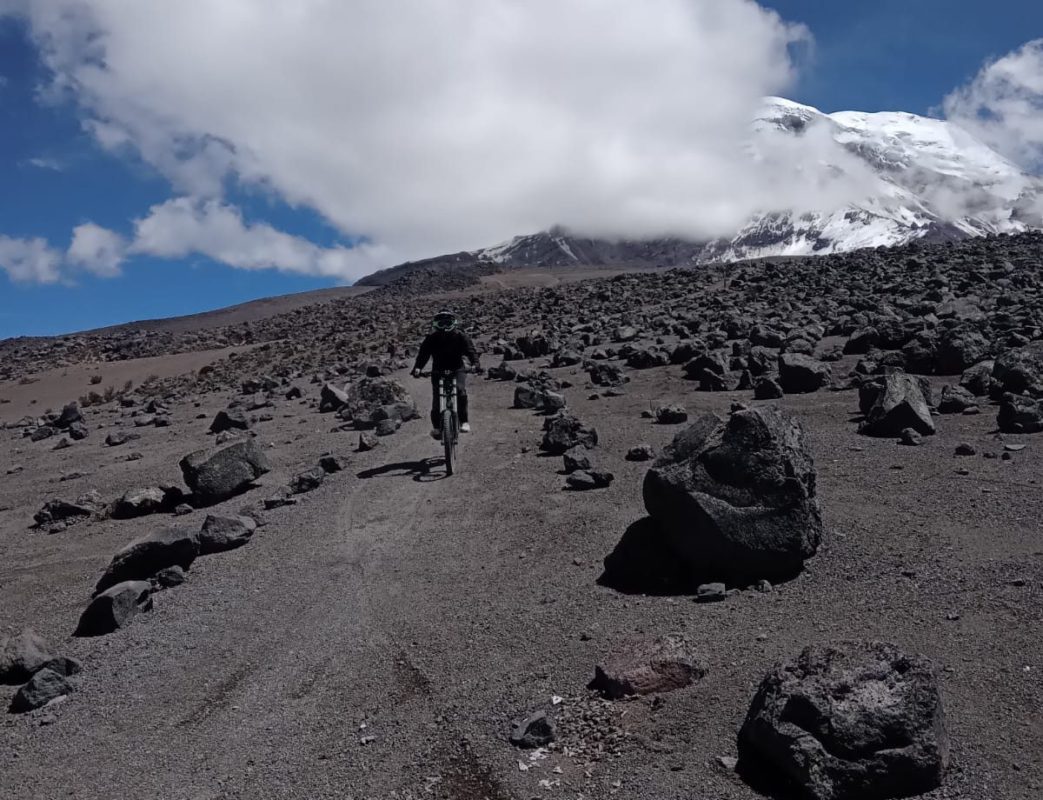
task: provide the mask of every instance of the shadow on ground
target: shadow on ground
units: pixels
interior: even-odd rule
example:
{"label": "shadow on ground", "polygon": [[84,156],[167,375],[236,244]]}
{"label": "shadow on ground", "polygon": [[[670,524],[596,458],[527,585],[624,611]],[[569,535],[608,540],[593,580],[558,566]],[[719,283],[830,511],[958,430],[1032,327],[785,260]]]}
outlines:
{"label": "shadow on ground", "polygon": [[444,459],[435,457],[417,461],[399,462],[384,465],[360,472],[357,477],[361,479],[367,479],[379,477],[410,477],[417,482],[429,482],[441,480],[447,477],[446,472],[432,473],[432,468],[444,465]]}

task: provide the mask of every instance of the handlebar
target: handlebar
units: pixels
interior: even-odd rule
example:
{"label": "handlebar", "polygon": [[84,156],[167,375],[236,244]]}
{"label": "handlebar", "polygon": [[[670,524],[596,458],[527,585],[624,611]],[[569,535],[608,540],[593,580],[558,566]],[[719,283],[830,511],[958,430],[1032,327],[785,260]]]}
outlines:
{"label": "handlebar", "polygon": [[[473,366],[466,369],[467,372],[473,374],[483,374],[485,371],[481,366]],[[450,375],[455,376],[459,370],[445,370],[437,372],[439,375],[444,376]],[[427,371],[422,371],[418,374],[420,378],[431,377],[434,372],[432,369]]]}

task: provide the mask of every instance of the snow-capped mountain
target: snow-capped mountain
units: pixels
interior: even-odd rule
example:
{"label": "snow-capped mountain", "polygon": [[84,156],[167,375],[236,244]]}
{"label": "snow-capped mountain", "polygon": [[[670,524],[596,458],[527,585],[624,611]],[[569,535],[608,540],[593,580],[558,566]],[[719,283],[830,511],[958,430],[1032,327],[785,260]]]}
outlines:
{"label": "snow-capped mountain", "polygon": [[[991,233],[1011,233],[1043,227],[1043,181],[1028,174],[953,123],[906,113],[841,112],[830,114],[780,98],[767,98],[753,124],[748,149],[750,158],[785,181],[786,169],[812,171],[817,179],[832,182],[835,192],[810,192],[809,208],[765,208],[730,238],[697,243],[668,239],[645,242],[611,242],[575,237],[560,229],[515,239],[475,254],[506,265],[544,265],[638,263],[648,265],[729,260],[766,256],[823,254],[867,247],[899,245],[914,240],[955,239]],[[844,198],[833,207],[822,207],[824,195]]]}
{"label": "snow-capped mountain", "polygon": [[904,244],[914,240],[940,241],[994,233],[1014,233],[1043,228],[1043,180],[1027,173],[953,123],[906,113],[825,112],[780,98],[767,98],[753,121],[747,148],[749,158],[780,187],[771,198],[781,207],[766,205],[732,236],[712,241],[596,239],[578,236],[562,228],[521,236],[493,247],[400,265],[368,276],[360,282],[374,286],[418,269],[451,267],[491,261],[506,267],[541,267],[579,265],[673,266],[779,255],[801,256]]}

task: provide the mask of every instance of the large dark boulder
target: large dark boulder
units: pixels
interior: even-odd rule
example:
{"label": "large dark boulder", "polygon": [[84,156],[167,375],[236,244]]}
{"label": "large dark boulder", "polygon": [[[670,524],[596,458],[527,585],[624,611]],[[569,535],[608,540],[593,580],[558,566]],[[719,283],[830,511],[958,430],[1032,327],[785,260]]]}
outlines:
{"label": "large dark boulder", "polygon": [[934,373],[941,375],[958,375],[981,361],[989,355],[989,343],[979,331],[971,327],[958,327],[943,332],[938,340],[935,354]]}
{"label": "large dark boulder", "polygon": [[742,582],[793,575],[816,551],[822,535],[822,523],[816,495],[816,474],[806,435],[799,422],[771,407],[760,407],[735,412],[725,421],[712,414],[704,415],[676,437],[646,475],[643,488],[645,506],[651,516],[663,527],[671,546],[696,575]]}
{"label": "large dark boulder", "polygon": [[562,412],[545,420],[543,428],[544,436],[540,446],[541,450],[553,455],[562,455],[567,451],[579,446],[583,446],[589,449],[597,445],[598,435],[595,428],[586,426],[576,417],[566,412]]}
{"label": "large dark boulder", "polygon": [[591,366],[587,369],[592,383],[599,386],[612,387],[617,387],[622,385],[630,379],[624,375],[621,368],[615,365],[603,363],[591,364]]}
{"label": "large dark boulder", "polygon": [[231,430],[246,430],[250,427],[250,423],[243,412],[237,409],[219,411],[215,417],[210,427],[210,432],[216,434]]}
{"label": "large dark boulder", "polygon": [[[908,427],[923,435],[934,434],[935,427],[921,383],[916,377],[903,373],[892,373],[885,376],[873,394],[871,405],[866,413],[866,419],[860,427],[860,432],[870,436],[897,436]],[[860,402],[864,407],[866,399],[863,394],[874,384],[864,384],[860,392]]]}
{"label": "large dark boulder", "polygon": [[832,376],[831,367],[827,364],[802,353],[784,353],[778,358],[779,376],[779,382],[785,394],[812,393],[830,384]]}
{"label": "large dark boulder", "polygon": [[328,383],[324,384],[320,392],[320,402],[319,409],[320,413],[334,412],[338,411],[348,403],[348,397],[346,391]]}
{"label": "large dark boulder", "polygon": [[20,634],[0,640],[0,684],[15,685],[24,682],[53,658],[46,641],[31,629],[25,629]]}
{"label": "large dark boulder", "polygon": [[997,416],[997,424],[1000,431],[1006,433],[1037,433],[1043,431],[1043,401],[1030,397],[1012,394],[1006,394],[1001,401]]}
{"label": "large dark boulder", "polygon": [[981,397],[989,395],[992,382],[992,377],[995,361],[987,360],[978,363],[970,367],[961,374],[960,386],[976,396]]}
{"label": "large dark boulder", "polygon": [[814,800],[880,800],[924,793],[939,786],[949,762],[949,745],[934,667],[925,658],[906,655],[893,645],[876,642],[845,642],[808,647],[793,661],[778,664],[764,677],[738,736],[740,765],[776,781],[779,789],[796,786],[803,795]]}
{"label": "large dark boulder", "polygon": [[197,503],[208,504],[222,501],[242,491],[258,478],[270,470],[267,458],[255,440],[249,439],[232,445],[209,455],[204,451],[198,451],[185,457],[180,463],[185,482],[192,491]]}
{"label": "large dark boulder", "polygon": [[147,581],[127,581],[111,587],[95,597],[81,615],[74,636],[95,636],[108,634],[124,626],[139,613],[151,610],[152,606],[151,592],[153,586]]}
{"label": "large dark boulder", "polygon": [[1034,342],[1025,347],[1005,352],[996,358],[993,365],[991,392],[996,399],[1007,393],[1037,397],[1043,397],[1043,342]]}
{"label": "large dark boulder", "polygon": [[146,580],[162,569],[175,565],[187,570],[199,554],[199,540],[198,533],[177,528],[171,528],[149,534],[130,543],[115,554],[106,570],[95,586],[95,595],[121,582]]}

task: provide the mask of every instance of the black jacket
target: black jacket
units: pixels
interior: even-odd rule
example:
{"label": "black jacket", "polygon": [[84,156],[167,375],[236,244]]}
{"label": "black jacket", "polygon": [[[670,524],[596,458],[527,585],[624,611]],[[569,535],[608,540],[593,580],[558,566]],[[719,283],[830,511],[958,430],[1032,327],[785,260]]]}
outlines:
{"label": "black jacket", "polygon": [[464,357],[474,366],[479,366],[479,357],[470,338],[460,330],[441,331],[435,329],[423,341],[414,366],[415,370],[422,370],[430,358],[433,362],[434,371],[457,370],[464,368]]}

